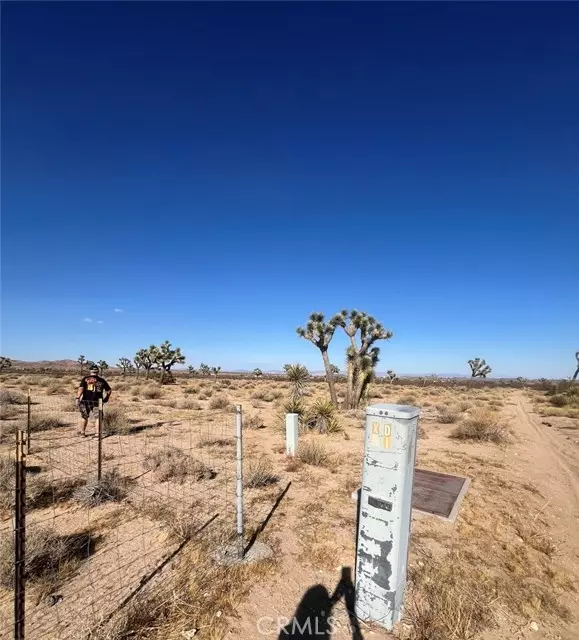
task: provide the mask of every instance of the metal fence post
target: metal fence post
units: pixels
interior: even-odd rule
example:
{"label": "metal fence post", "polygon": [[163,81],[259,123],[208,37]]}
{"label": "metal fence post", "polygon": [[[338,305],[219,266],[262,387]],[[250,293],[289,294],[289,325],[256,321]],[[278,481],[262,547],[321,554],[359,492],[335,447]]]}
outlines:
{"label": "metal fence post", "polygon": [[102,478],[102,441],[103,421],[104,417],[103,406],[103,401],[101,397],[98,401],[98,418],[97,437],[98,441],[97,448],[97,479],[99,483]]}
{"label": "metal fence post", "polygon": [[237,525],[237,535],[238,555],[239,559],[243,559],[244,553],[244,524],[243,501],[243,446],[242,423],[242,406],[237,404],[236,408],[236,503]]}
{"label": "metal fence post", "polygon": [[26,439],[26,453],[30,455],[30,444],[31,422],[31,393],[29,387],[27,397],[27,416]]}
{"label": "metal fence post", "polygon": [[26,466],[25,435],[24,431],[19,430],[16,435],[15,505],[14,528],[14,567],[15,571],[14,590],[14,640],[24,640],[25,616],[25,541],[26,531],[25,527],[26,493]]}

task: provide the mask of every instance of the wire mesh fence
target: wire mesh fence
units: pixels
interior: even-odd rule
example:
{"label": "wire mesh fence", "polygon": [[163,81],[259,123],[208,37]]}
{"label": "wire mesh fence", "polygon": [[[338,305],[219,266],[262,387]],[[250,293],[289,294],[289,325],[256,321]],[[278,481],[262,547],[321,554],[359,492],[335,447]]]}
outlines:
{"label": "wire mesh fence", "polygon": [[[78,408],[72,400],[41,394],[27,397],[9,419],[2,415],[0,435],[0,484],[2,519],[0,526],[0,638],[59,639],[82,638],[108,620],[136,594],[162,580],[168,565],[184,546],[210,536],[216,546],[243,549],[248,540],[243,540],[241,481],[240,476],[242,453],[240,430],[241,410],[182,410],[170,420],[160,421],[154,415],[133,417],[127,408],[106,405]],[[26,516],[18,512],[19,491],[24,491]],[[18,485],[19,469],[25,486]],[[89,420],[83,435],[84,418]]]}

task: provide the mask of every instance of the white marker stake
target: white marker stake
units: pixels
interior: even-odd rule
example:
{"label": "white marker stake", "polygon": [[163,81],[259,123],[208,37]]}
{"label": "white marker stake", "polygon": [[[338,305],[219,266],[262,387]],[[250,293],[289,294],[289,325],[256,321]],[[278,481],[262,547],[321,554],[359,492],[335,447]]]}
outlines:
{"label": "white marker stake", "polygon": [[299,423],[299,415],[295,413],[288,413],[286,416],[286,455],[291,456],[295,456],[297,451]]}

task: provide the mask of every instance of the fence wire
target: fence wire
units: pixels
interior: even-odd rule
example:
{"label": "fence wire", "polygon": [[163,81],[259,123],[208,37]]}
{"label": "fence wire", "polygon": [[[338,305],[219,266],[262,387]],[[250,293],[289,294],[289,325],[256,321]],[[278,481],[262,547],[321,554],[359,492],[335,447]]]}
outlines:
{"label": "fence wire", "polygon": [[167,421],[155,415],[131,417],[130,407],[104,406],[99,438],[98,407],[91,407],[86,436],[81,435],[81,416],[73,401],[54,396],[40,395],[31,397],[28,406],[22,403],[10,418],[3,416],[0,427],[2,520],[0,526],[0,638],[12,637],[14,626],[14,542],[17,537],[13,521],[15,452],[14,435],[18,430],[29,431],[26,460],[26,571],[25,629],[28,640],[82,638],[126,604],[144,585],[162,580],[166,563],[186,544],[193,544],[208,532],[221,546],[235,542],[236,518],[236,414],[229,411],[194,410],[174,412]]}

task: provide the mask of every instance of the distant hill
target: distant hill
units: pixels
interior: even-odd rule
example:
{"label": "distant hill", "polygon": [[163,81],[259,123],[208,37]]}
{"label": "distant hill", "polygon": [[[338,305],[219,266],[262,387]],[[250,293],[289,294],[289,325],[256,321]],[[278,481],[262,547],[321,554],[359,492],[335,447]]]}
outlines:
{"label": "distant hill", "polygon": [[62,370],[78,369],[79,365],[77,361],[68,359],[62,360],[52,360],[32,361],[12,360],[12,368],[16,368],[37,369],[46,368]]}

